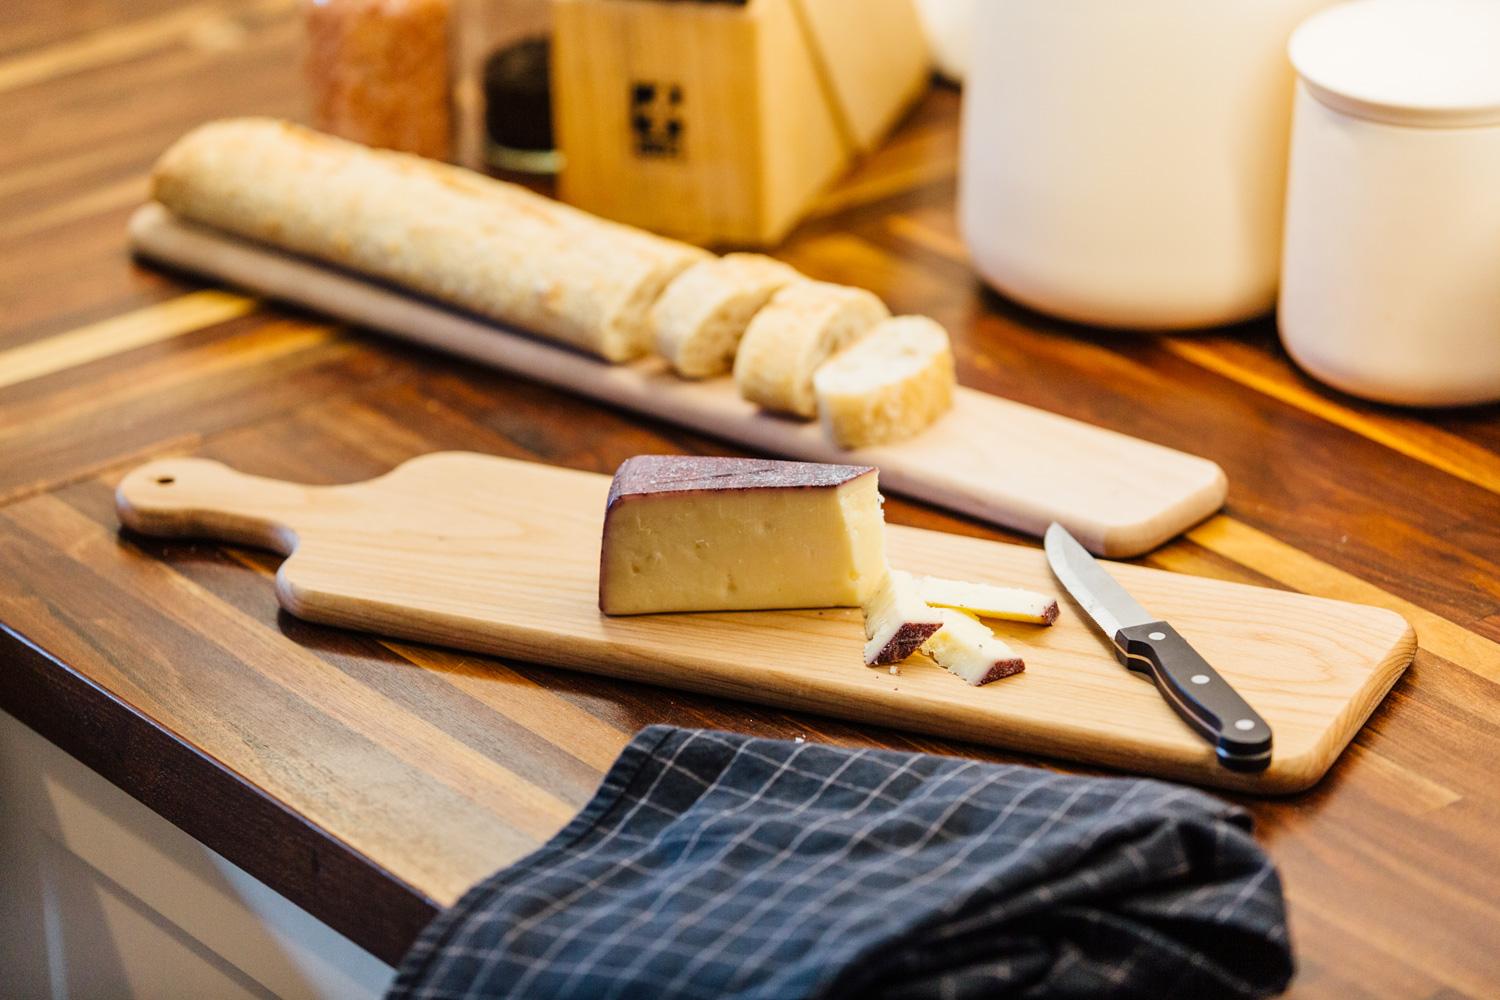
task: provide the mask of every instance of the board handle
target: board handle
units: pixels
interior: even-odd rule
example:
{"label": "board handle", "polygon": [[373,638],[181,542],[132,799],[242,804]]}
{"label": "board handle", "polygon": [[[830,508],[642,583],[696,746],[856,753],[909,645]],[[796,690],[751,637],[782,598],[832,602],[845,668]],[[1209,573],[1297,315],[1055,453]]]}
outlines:
{"label": "board handle", "polygon": [[116,509],[123,525],[142,534],[166,537],[193,537],[244,544],[290,555],[297,543],[298,514],[313,507],[314,495],[327,487],[298,485],[241,473],[213,460],[181,457],[156,460],[133,470],[120,482],[116,492]]}

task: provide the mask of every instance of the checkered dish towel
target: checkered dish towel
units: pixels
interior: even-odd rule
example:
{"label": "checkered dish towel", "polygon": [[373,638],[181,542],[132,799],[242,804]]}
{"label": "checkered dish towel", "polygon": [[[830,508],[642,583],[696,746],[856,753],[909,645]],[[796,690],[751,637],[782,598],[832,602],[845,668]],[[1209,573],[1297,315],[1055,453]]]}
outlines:
{"label": "checkered dish towel", "polygon": [[591,802],[546,847],[478,885],[426,929],[403,961],[391,998],[502,998],[601,1000],[867,998],[1125,997],[1242,998],[1270,996],[1283,990],[1294,971],[1278,875],[1251,837],[1247,813],[1191,789],[1148,780],[1076,777],[947,757],[757,739],[725,733],[657,726],[641,731],[622,753]]}

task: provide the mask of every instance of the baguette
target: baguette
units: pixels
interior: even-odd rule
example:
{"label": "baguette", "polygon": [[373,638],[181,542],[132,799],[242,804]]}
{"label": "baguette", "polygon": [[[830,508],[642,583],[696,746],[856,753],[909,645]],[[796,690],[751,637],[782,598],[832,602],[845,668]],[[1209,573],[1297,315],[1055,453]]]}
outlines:
{"label": "baguette", "polygon": [[705,378],[729,371],[748,324],[779,289],[801,277],[792,267],[762,254],[734,253],[697,263],[674,278],[651,310],[650,321],[654,331],[656,349],[683,378]]}
{"label": "baguette", "polygon": [[886,320],[875,327],[870,333],[820,367],[813,378],[818,408],[826,433],[840,447],[852,449],[904,440],[924,430],[951,408],[955,382],[955,363],[946,331],[934,321],[925,317],[907,316]]}
{"label": "baguette", "polygon": [[395,152],[374,150],[284,122],[268,119],[231,119],[208,124],[185,135],[160,158],[153,174],[153,197],[180,217],[389,282],[490,319],[502,321],[617,362],[643,354],[650,348],[649,310],[664,287],[678,273],[710,255],[703,250],[603,220],[513,185],[442,163]]}
{"label": "baguette", "polygon": [[735,360],[734,377],[742,397],[766,409],[813,419],[818,414],[812,380],[816,369],[829,358],[891,314],[876,295],[861,289],[814,281],[800,281],[781,289],[748,325]]}

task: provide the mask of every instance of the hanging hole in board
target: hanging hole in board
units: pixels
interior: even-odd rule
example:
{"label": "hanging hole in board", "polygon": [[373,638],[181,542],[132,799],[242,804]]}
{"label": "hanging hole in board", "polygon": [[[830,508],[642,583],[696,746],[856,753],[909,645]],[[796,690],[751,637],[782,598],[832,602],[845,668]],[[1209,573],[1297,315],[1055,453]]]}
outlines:
{"label": "hanging hole in board", "polygon": [[173,484],[175,481],[175,476],[165,475],[158,477],[154,480],[156,484],[165,486]]}

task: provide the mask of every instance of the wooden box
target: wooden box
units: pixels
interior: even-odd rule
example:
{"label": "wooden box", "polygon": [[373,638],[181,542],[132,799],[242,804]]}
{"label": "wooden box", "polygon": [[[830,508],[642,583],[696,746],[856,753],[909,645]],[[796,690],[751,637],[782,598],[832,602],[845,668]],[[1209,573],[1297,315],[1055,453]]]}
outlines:
{"label": "wooden box", "polygon": [[777,243],[806,212],[812,200],[859,155],[876,144],[929,81],[929,61],[913,0],[557,0],[553,49],[554,120],[564,164],[559,193],[564,200],[600,215],[700,243],[763,245]]}

